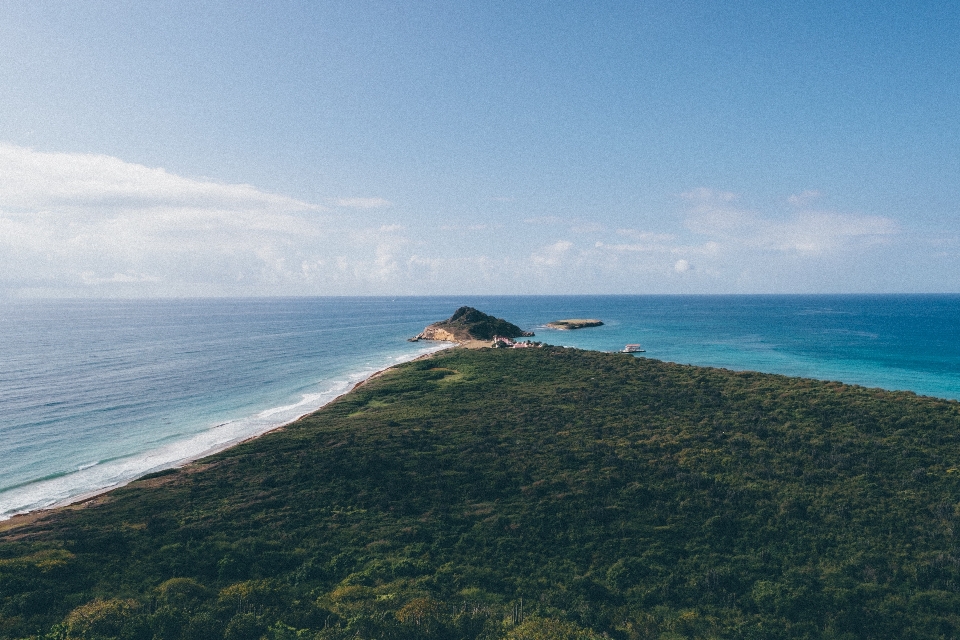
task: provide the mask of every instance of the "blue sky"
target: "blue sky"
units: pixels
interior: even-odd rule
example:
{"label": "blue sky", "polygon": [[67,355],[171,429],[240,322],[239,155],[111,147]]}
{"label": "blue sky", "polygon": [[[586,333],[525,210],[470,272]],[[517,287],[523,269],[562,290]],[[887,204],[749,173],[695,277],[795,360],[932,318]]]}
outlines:
{"label": "blue sky", "polygon": [[944,2],[637,2],[462,3],[298,2],[10,2],[0,9],[0,283],[2,297],[568,293],[960,292],[960,4]]}

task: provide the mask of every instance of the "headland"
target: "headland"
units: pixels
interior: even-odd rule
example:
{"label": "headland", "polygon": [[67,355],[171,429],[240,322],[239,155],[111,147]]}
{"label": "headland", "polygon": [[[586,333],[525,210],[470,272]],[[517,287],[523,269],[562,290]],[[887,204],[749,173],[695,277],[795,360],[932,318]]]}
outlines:
{"label": "headland", "polygon": [[491,341],[498,337],[510,339],[521,337],[534,337],[534,332],[525,331],[516,325],[507,321],[482,312],[472,307],[464,306],[457,309],[449,319],[437,322],[428,326],[410,341],[431,340],[455,342],[476,348],[480,346],[491,346]]}
{"label": "headland", "polygon": [[672,364],[622,355],[546,347],[525,350],[453,349],[392,368],[318,411],[284,428],[189,465],[148,476],[80,508],[55,510],[0,535],[0,639],[42,636],[54,629],[64,637],[310,637],[524,638],[745,637],[758,628],[768,637],[948,637],[956,634],[958,567],[951,558],[960,477],[955,458],[960,439],[960,404],[831,382]]}

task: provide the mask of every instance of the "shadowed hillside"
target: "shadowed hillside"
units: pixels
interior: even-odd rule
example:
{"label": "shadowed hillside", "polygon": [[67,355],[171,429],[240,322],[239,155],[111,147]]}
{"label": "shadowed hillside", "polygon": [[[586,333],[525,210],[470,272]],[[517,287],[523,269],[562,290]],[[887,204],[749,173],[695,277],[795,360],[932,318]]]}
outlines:
{"label": "shadowed hillside", "polygon": [[623,355],[548,348],[524,350],[453,350],[395,368],[307,419],[183,469],[156,474],[106,496],[84,509],[67,509],[7,531],[0,547],[0,637],[117,638],[577,638],[743,637],[920,638],[954,637],[960,628],[960,564],[955,536],[960,498],[960,404],[915,396],[786,377],[675,365]]}
{"label": "shadowed hillside", "polygon": [[534,336],[532,332],[523,331],[520,327],[507,321],[482,312],[471,307],[464,306],[457,309],[449,319],[431,324],[412,340],[442,340],[460,342],[475,340],[491,340],[496,336],[511,338]]}

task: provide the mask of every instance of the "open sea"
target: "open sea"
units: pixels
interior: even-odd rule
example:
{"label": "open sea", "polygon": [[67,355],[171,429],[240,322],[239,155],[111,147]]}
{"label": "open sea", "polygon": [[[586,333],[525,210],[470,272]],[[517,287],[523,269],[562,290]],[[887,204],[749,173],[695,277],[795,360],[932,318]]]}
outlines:
{"label": "open sea", "polygon": [[[0,518],[69,502],[154,471],[174,466],[264,432],[317,409],[375,371],[440,348],[439,344],[406,342],[430,323],[450,316],[459,305],[470,305],[536,332],[538,341],[604,351],[621,350],[626,343],[642,343],[646,357],[675,362],[812,377],[960,400],[960,295],[846,295],[842,296],[544,296],[388,298],[328,298],[5,302],[0,305]],[[571,332],[544,329],[544,323],[563,318],[599,318],[605,325]]]}

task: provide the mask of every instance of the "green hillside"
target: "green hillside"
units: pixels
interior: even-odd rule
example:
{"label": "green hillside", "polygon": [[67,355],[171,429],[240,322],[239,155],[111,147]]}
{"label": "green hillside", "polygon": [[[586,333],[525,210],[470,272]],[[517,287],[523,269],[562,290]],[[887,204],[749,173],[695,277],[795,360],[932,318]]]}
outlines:
{"label": "green hillside", "polygon": [[180,470],[157,474],[108,495],[99,505],[59,511],[44,520],[7,530],[0,544],[0,638],[452,638],[951,638],[960,634],[960,550],[955,536],[960,498],[960,404],[825,382],[675,365],[624,355],[546,348],[521,350],[453,350],[401,366],[293,425]]}

